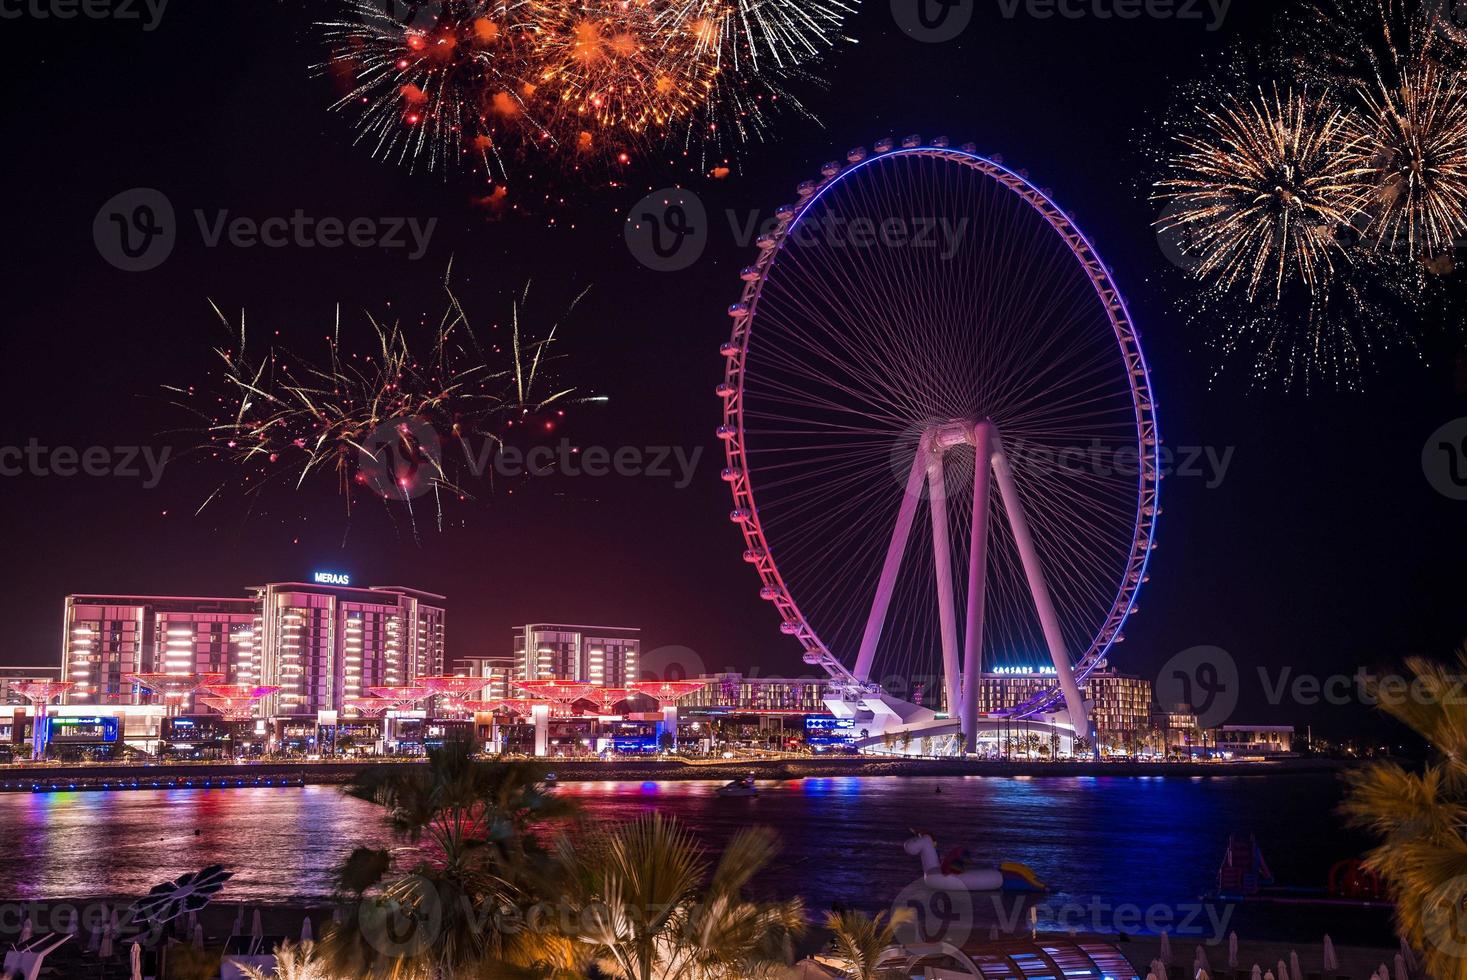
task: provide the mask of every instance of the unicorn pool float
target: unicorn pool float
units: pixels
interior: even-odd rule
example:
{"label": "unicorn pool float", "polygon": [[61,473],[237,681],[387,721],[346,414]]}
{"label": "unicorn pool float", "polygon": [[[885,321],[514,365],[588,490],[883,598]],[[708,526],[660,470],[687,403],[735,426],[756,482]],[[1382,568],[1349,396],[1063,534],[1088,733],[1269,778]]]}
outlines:
{"label": "unicorn pool float", "polygon": [[920,857],[923,871],[923,881],[930,888],[942,891],[987,891],[1042,892],[1049,890],[1026,865],[1013,862],[1004,862],[997,868],[969,867],[966,858],[966,848],[953,848],[945,857],[939,859],[936,845],[931,835],[914,832],[914,836],[903,844],[906,854]]}

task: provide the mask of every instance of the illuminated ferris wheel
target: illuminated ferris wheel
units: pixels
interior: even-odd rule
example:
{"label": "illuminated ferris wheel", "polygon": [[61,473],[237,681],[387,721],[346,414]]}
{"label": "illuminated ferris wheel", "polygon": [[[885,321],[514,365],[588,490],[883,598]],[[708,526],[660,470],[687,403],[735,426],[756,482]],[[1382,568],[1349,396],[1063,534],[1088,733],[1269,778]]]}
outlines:
{"label": "illuminated ferris wheel", "polygon": [[[911,137],[854,150],[798,187],[798,203],[778,209],[775,229],[759,238],[757,261],[742,270],[722,385],[725,471],[746,550],[787,633],[803,645],[805,660],[828,671],[843,694],[834,709],[861,718],[873,741],[886,732],[961,736],[968,751],[994,718],[1046,720],[1080,736],[1090,732],[1080,686],[1118,640],[1145,576],[1158,508],[1159,440],[1148,370],[1124,301],[1092,245],[1044,191],[974,149]],[[980,676],[1038,664],[1049,679],[1016,705],[980,712]]]}

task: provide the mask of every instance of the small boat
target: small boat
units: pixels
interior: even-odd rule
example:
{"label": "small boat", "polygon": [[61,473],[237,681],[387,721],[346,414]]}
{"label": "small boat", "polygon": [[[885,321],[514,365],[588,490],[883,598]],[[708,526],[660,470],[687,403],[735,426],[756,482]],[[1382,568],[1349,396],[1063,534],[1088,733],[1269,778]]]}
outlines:
{"label": "small boat", "polygon": [[940,891],[983,891],[1044,892],[1049,888],[1025,865],[1015,862],[1005,862],[996,867],[967,867],[962,848],[953,849],[946,858],[939,860],[935,842],[929,834],[918,833],[903,844],[906,853],[920,858],[923,870],[923,881],[928,887]]}
{"label": "small boat", "polygon": [[558,780],[556,773],[550,772],[545,774],[543,781],[547,786],[553,786],[557,784]]}
{"label": "small boat", "polygon": [[752,797],[758,795],[758,791],[753,775],[751,775],[734,780],[716,790],[716,795],[723,797]]}

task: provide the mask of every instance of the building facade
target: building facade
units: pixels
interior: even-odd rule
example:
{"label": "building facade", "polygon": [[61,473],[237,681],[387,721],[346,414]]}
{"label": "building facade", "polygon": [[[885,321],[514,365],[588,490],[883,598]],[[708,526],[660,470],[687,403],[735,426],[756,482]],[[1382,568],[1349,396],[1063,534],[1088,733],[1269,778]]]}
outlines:
{"label": "building facade", "polygon": [[591,626],[541,623],[515,627],[513,637],[514,681],[557,679],[591,683],[599,686],[622,687],[639,680],[640,628]]}
{"label": "building facade", "polygon": [[465,676],[483,678],[485,683],[477,697],[484,700],[500,700],[515,696],[512,681],[516,676],[516,658],[509,656],[476,656],[457,659],[454,665],[454,672]]}
{"label": "building facade", "polygon": [[[192,676],[215,675],[223,682],[280,687],[262,708],[265,714],[306,714],[341,709],[345,699],[364,695],[368,687],[406,684],[415,677],[442,673],[445,659],[446,621],[443,596],[396,586],[357,588],[347,585],[289,582],[254,587],[242,598],[90,595],[67,596],[64,607],[62,678],[75,683],[66,704],[131,705],[153,703],[159,696],[131,680],[136,675]],[[192,698],[186,695],[177,707],[192,710]]]}
{"label": "building facade", "polygon": [[719,673],[698,678],[705,686],[679,702],[683,709],[695,711],[700,709],[748,712],[758,714],[824,714],[828,712],[825,697],[833,682],[825,677],[792,678],[747,676],[740,673]]}
{"label": "building facade", "polygon": [[[1152,685],[1150,680],[1118,672],[1102,662],[1081,685],[1082,695],[1091,705],[1091,722],[1101,736],[1137,733],[1148,730],[1152,722]],[[1057,678],[1053,666],[1033,669],[1012,669],[983,673],[979,693],[979,711],[987,714],[1010,709],[1057,687]]]}

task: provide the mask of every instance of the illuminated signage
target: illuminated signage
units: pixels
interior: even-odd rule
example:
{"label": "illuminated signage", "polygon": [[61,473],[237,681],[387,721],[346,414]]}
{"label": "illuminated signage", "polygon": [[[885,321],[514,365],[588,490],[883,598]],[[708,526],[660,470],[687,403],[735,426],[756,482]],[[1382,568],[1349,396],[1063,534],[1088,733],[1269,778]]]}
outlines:
{"label": "illuminated signage", "polygon": [[62,742],[115,742],[119,735],[119,719],[114,716],[55,716],[45,719],[48,729],[49,741]]}
{"label": "illuminated signage", "polygon": [[317,584],[348,586],[350,585],[350,575],[345,573],[341,573],[321,571],[313,572],[312,581]]}

